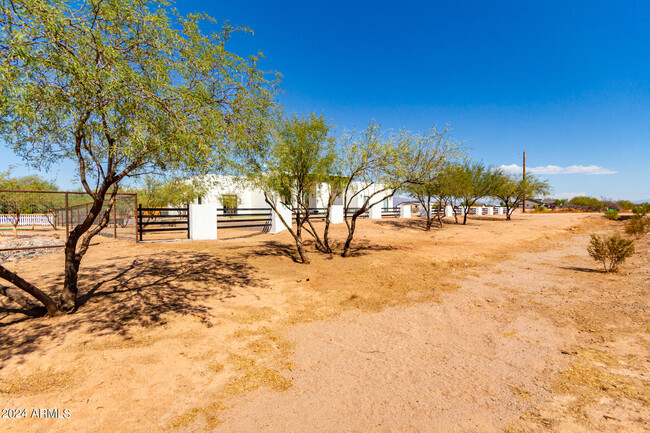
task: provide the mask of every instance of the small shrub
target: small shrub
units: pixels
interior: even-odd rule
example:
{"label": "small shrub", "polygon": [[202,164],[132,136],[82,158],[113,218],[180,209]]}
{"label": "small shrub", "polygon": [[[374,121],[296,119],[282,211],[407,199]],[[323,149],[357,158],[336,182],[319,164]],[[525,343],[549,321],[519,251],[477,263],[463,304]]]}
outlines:
{"label": "small shrub", "polygon": [[605,212],[606,219],[607,218],[611,220],[618,220],[619,218],[619,213],[617,210],[613,209],[610,209]]}
{"label": "small shrub", "polygon": [[608,237],[603,236],[602,238],[592,233],[590,243],[587,249],[588,253],[593,259],[602,263],[606,272],[611,272],[616,270],[627,258],[633,254],[635,250],[634,245],[634,241],[622,238],[619,234]]}
{"label": "small shrub", "polygon": [[650,203],[643,203],[638,206],[633,208],[632,211],[635,214],[639,215],[644,216],[649,212],[650,212]]}
{"label": "small shrub", "polygon": [[650,232],[650,219],[639,214],[636,214],[630,219],[625,228],[625,233],[638,239],[645,235],[646,233]]}

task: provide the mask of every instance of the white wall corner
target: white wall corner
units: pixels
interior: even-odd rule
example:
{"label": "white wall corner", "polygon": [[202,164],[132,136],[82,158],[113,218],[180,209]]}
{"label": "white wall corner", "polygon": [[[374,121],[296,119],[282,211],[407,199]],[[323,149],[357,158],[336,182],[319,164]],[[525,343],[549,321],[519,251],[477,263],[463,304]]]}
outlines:
{"label": "white wall corner", "polygon": [[411,218],[411,205],[409,204],[403,204],[399,206],[399,218]]}
{"label": "white wall corner", "polygon": [[270,233],[275,234],[279,233],[288,229],[283,223],[279,215],[281,215],[285,222],[291,226],[292,226],[293,222],[292,208],[287,208],[283,203],[277,203],[276,206],[278,213],[272,210],[271,213],[271,226]]}
{"label": "white wall corner", "polygon": [[382,217],[382,204],[381,202],[369,208],[369,218],[372,219],[381,219]]}
{"label": "white wall corner", "polygon": [[217,204],[190,204],[189,209],[190,240],[217,240]]}
{"label": "white wall corner", "polygon": [[329,218],[331,224],[340,224],[344,222],[344,206],[342,205],[332,205],[330,212]]}
{"label": "white wall corner", "polygon": [[446,207],[445,205],[445,216],[448,217],[452,217],[454,213],[453,208],[451,205],[447,205]]}

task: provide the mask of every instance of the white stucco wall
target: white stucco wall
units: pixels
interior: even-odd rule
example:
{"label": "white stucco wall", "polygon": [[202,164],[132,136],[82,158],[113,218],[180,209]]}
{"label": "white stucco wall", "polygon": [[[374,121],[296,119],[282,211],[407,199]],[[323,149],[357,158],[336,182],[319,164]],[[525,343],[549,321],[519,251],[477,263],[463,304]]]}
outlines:
{"label": "white stucco wall", "polygon": [[[234,194],[238,196],[240,201],[239,208],[269,208],[265,200],[263,191],[250,185],[239,179],[231,176],[221,175],[211,175],[210,181],[214,184],[206,194],[201,197],[201,203],[208,204],[215,204],[219,207],[223,207],[221,200],[221,195]],[[329,189],[327,184],[321,184],[310,193],[309,201],[312,208],[324,208],[327,203],[329,195]],[[368,196],[377,190],[383,187],[380,185],[371,185],[367,190],[362,192],[351,200],[351,208],[360,208],[364,200],[364,196]],[[391,192],[384,192],[373,198],[372,202],[382,200]],[[343,205],[343,196],[335,198],[334,205]],[[363,187],[363,183],[356,182],[351,186],[357,190]],[[387,207],[393,207],[393,199],[391,196],[388,200]],[[381,208],[385,207],[383,203],[377,205]],[[195,200],[194,204],[198,204],[198,200]]]}

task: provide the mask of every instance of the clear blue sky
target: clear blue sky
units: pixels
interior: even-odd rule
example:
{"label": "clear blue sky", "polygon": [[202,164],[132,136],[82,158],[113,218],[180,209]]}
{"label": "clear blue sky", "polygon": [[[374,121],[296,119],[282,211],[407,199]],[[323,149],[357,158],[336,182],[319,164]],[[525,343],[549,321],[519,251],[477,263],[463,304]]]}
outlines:
{"label": "clear blue sky", "polygon": [[[327,2],[234,0],[228,1],[183,1],[176,5],[183,12],[202,11],[234,25],[249,25],[256,34],[235,36],[230,49],[242,54],[261,51],[266,55],[260,66],[283,74],[281,102],[290,113],[322,113],[340,128],[363,127],[373,118],[388,128],[426,129],[431,125],[449,122],[457,139],[468,141],[473,157],[495,165],[521,164],[522,151],[527,150],[527,165],[549,179],[558,195],[585,194],[637,200],[650,198],[650,1],[417,1],[331,1]],[[69,173],[56,176],[60,186],[69,186]]]}

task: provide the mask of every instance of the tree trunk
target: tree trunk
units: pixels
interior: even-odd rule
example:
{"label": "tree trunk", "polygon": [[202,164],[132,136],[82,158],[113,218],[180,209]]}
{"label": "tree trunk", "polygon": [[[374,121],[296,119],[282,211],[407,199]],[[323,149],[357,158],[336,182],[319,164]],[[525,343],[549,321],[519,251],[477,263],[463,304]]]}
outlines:
{"label": "tree trunk", "polygon": [[432,226],[433,220],[430,216],[431,215],[427,215],[426,230],[426,231],[430,231]]}
{"label": "tree trunk", "polygon": [[64,279],[64,283],[60,298],[60,309],[68,314],[75,311],[77,306],[76,301],[78,290],[78,272],[80,263],[76,256],[76,248],[78,239],[75,239],[71,236],[66,243],[65,252]]}
{"label": "tree trunk", "polygon": [[331,255],[332,251],[331,247],[329,244],[329,229],[330,225],[329,216],[329,211],[326,216],[324,231],[323,236],[323,240],[324,252],[326,253],[330,253]]}
{"label": "tree trunk", "polygon": [[297,249],[300,259],[303,264],[309,264],[310,262],[305,252],[302,237],[302,224],[304,224],[304,219],[301,221],[299,211],[297,214],[296,222],[297,224],[296,233],[294,237],[296,244]]}
{"label": "tree trunk", "polygon": [[61,312],[59,308],[52,298],[33,285],[9,270],[0,265],[0,277],[10,282],[22,290],[26,292],[43,304],[47,311],[48,315],[53,316],[58,314]]}
{"label": "tree trunk", "polygon": [[353,214],[349,227],[348,225],[348,235],[344,246],[344,250],[342,254],[342,257],[350,257],[351,253],[351,243],[353,239],[356,226],[356,218]]}
{"label": "tree trunk", "polygon": [[466,225],[467,219],[467,217],[469,210],[468,208],[464,208],[463,214],[464,212],[463,223],[461,224]]}

